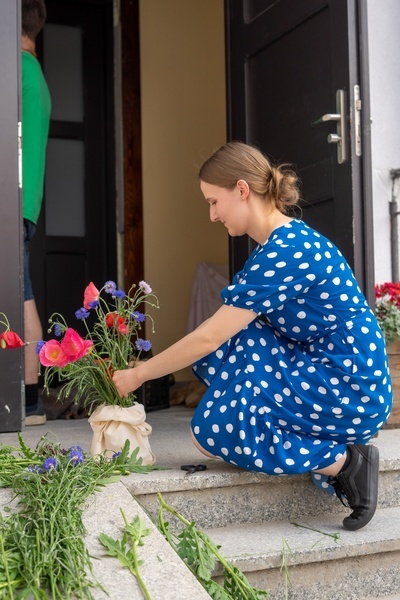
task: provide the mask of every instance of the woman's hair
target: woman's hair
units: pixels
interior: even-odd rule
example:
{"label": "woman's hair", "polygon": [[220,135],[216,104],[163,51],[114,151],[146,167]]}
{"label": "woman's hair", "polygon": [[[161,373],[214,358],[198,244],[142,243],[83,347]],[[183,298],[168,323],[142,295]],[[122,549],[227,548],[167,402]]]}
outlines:
{"label": "woman's hair", "polygon": [[200,168],[198,178],[206,183],[229,189],[233,189],[239,179],[246,181],[252,191],[257,194],[274,202],[276,206],[282,213],[286,213],[289,206],[296,205],[299,200],[299,181],[297,175],[285,165],[273,166],[268,159],[261,151],[254,147],[241,142],[234,141],[223,145],[210,156]]}
{"label": "woman's hair", "polygon": [[35,41],[37,36],[42,29],[46,21],[47,13],[44,0],[22,0],[21,7],[21,28],[24,35],[33,41]]}

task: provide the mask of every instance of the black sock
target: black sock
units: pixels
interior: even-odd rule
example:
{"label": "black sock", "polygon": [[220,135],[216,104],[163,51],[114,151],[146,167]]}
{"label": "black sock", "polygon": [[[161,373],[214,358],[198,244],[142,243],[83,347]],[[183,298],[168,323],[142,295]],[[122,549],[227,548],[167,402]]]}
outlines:
{"label": "black sock", "polygon": [[346,458],[344,463],[340,471],[340,473],[344,471],[348,466],[350,462],[350,454],[347,450],[346,452]]}
{"label": "black sock", "polygon": [[25,403],[26,407],[34,407],[37,405],[38,401],[38,384],[28,384],[30,385],[25,385]]}

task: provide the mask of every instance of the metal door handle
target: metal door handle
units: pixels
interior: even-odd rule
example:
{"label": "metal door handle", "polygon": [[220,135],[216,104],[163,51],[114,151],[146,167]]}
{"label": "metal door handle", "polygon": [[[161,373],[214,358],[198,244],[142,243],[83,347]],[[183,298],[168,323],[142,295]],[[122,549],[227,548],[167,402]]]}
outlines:
{"label": "metal door handle", "polygon": [[324,122],[331,121],[339,121],[341,117],[341,115],[336,113],[327,113],[317,120],[311,124],[314,126]]}
{"label": "metal door handle", "polygon": [[328,135],[327,139],[328,143],[337,143],[337,159],[339,164],[343,163],[347,160],[348,156],[346,137],[346,96],[344,90],[337,90],[336,95],[336,113],[327,113],[311,124],[314,126],[326,122],[332,121],[336,122],[336,133]]}

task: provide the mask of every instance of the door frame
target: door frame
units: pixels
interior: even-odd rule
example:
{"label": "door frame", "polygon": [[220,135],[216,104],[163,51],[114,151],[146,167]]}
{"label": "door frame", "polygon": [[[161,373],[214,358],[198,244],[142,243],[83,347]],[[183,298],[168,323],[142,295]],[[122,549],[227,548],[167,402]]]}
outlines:
{"label": "door frame", "polygon": [[120,58],[121,62],[122,112],[123,203],[118,201],[118,233],[123,237],[123,250],[119,252],[119,263],[123,262],[123,281],[126,289],[144,278],[144,246],[143,223],[141,127],[140,69],[139,6],[139,0],[120,0],[119,24],[121,29],[121,39]]}
{"label": "door frame", "polygon": [[[0,79],[3,83],[0,87],[0,129],[2,133],[0,171],[0,185],[2,192],[2,216],[0,220],[0,270],[3,280],[8,285],[0,287],[0,311],[7,315],[12,330],[17,332],[23,338],[23,280],[22,205],[21,188],[22,172],[20,160],[21,156],[21,25],[20,2],[2,2],[0,6],[0,51],[3,59],[0,63]],[[23,349],[1,351],[0,378],[0,431],[4,432],[21,431],[22,415],[24,403],[24,364]],[[1,324],[0,331],[5,331],[5,327]]]}
{"label": "door frame", "polygon": [[362,92],[361,126],[362,130],[362,188],[364,212],[363,226],[364,230],[364,238],[363,256],[359,260],[363,258],[364,274],[364,292],[370,305],[375,306],[375,273],[374,240],[373,197],[372,162],[371,123],[372,122],[370,96],[369,55],[368,30],[368,12],[367,3],[363,0],[357,0],[357,13],[359,34],[359,55],[360,85]]}

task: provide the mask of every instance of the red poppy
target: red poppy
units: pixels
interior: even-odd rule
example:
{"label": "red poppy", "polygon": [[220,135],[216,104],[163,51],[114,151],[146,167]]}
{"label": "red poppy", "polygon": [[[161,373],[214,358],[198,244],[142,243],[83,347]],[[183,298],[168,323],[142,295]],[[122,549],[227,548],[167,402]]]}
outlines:
{"label": "red poppy", "polygon": [[116,328],[121,334],[125,335],[129,333],[129,330],[126,323],[125,322],[124,318],[114,311],[113,313],[109,313],[107,314],[105,319],[106,321],[106,325],[111,328],[112,327]]}
{"label": "red poppy", "polygon": [[93,282],[90,282],[85,289],[84,294],[84,300],[83,304],[84,308],[89,309],[93,308],[95,304],[99,301],[98,300],[100,293],[96,286],[95,286]]}
{"label": "red poppy", "polygon": [[7,331],[0,334],[0,347],[4,349],[13,349],[18,348],[24,346],[24,342],[21,339],[15,332],[11,331]]}

